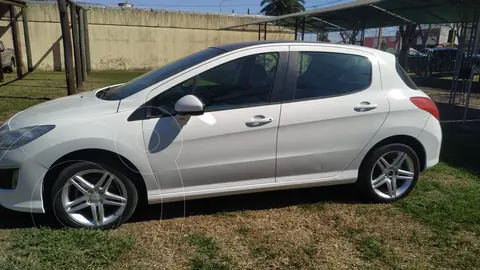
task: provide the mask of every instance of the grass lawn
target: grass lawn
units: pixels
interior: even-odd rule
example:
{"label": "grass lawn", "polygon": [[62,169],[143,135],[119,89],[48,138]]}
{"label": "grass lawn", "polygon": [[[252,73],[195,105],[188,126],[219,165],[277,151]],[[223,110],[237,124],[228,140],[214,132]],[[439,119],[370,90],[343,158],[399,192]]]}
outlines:
{"label": "grass lawn", "polygon": [[[65,73],[61,72],[35,72],[28,75],[21,80],[14,80],[15,74],[6,74],[5,83],[0,84],[0,124],[16,113],[29,107],[42,102],[56,98],[62,97],[66,95]],[[89,74],[88,81],[79,92],[94,89],[100,87],[128,81],[144,73],[142,72],[94,72]]]}
{"label": "grass lawn", "polygon": [[[295,269],[353,268],[384,269],[389,268],[452,269],[471,269],[480,267],[480,172],[480,128],[472,125],[443,124],[444,142],[441,155],[441,164],[422,174],[418,184],[408,198],[392,204],[364,204],[355,200],[355,190],[348,187],[330,187],[233,196],[150,206],[139,209],[130,222],[115,230],[106,231],[33,228],[31,215],[0,209],[0,269],[172,269],[264,269],[268,268]],[[35,73],[22,80],[0,87],[0,114],[3,120],[15,112],[44,100],[64,96],[64,73]],[[128,72],[103,72],[90,74],[86,89],[125,81],[139,74]],[[32,220],[43,226],[43,216],[34,215]]]}

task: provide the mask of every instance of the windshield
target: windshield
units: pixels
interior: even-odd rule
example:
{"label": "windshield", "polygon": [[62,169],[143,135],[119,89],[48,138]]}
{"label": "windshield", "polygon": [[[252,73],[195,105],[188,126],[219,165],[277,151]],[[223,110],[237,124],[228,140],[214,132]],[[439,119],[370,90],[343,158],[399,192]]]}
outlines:
{"label": "windshield", "polygon": [[176,61],[170,63],[158,69],[145,74],[118,87],[108,90],[103,99],[112,100],[120,100],[130,96],[140,91],[180,72],[200,63],[224,53],[225,51],[215,48],[208,48],[208,49],[198,52]]}

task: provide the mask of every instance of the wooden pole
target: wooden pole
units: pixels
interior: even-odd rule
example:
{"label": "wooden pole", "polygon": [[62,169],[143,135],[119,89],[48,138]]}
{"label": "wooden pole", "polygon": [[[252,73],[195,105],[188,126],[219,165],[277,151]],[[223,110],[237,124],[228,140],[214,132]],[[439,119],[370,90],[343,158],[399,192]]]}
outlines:
{"label": "wooden pole", "polygon": [[[3,67],[1,67],[0,70],[0,82],[4,82],[4,76]],[[0,63],[3,63],[2,56],[1,52],[0,55]]]}
{"label": "wooden pole", "polygon": [[261,24],[259,24],[258,27],[258,41],[262,40],[261,39]]}
{"label": "wooden pole", "polygon": [[89,36],[88,17],[88,9],[84,9],[83,13],[84,15],[84,32],[85,44],[86,64],[87,73],[90,73],[91,71],[91,66],[90,49]]}
{"label": "wooden pole", "polygon": [[383,28],[381,27],[379,28],[378,41],[377,48],[380,49],[381,49],[382,37]]}
{"label": "wooden pole", "polygon": [[267,23],[265,23],[264,26],[264,40],[267,40]]}
{"label": "wooden pole", "polygon": [[85,30],[84,23],[84,14],[83,16],[84,11],[83,9],[79,9],[78,15],[79,19],[79,28],[80,42],[81,62],[82,71],[83,79],[85,82],[87,79],[87,74],[86,59],[85,40],[85,35],[84,28]]}
{"label": "wooden pole", "polygon": [[16,16],[15,8],[13,5],[9,5],[10,13],[10,17],[12,33],[13,44],[14,46],[15,56],[17,75],[18,79],[23,77],[22,66],[22,56],[20,43],[19,38],[18,28]]}
{"label": "wooden pole", "polygon": [[73,47],[74,56],[75,62],[75,74],[76,84],[77,88],[81,88],[83,85],[82,67],[81,60],[80,44],[79,37],[79,33],[77,15],[77,9],[76,5],[72,2],[70,5],[71,23],[72,27]]}
{"label": "wooden pole", "polygon": [[69,19],[67,9],[67,5],[66,0],[58,0],[58,6],[60,17],[61,28],[63,41],[64,53],[64,61],[66,78],[67,90],[67,94],[70,95],[75,94],[75,87],[73,77],[73,64],[71,36]]}
{"label": "wooden pole", "polygon": [[32,72],[33,71],[33,67],[31,49],[30,39],[29,34],[28,19],[26,7],[22,7],[22,17],[24,33],[25,44],[26,50],[27,64],[27,68],[28,72]]}

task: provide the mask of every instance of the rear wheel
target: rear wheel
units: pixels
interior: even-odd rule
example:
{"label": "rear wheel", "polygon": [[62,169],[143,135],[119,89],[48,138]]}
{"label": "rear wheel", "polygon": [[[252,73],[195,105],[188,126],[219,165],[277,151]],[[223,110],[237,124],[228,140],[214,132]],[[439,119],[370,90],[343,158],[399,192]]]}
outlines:
{"label": "rear wheel", "polygon": [[108,228],[117,227],[126,221],[133,213],[137,205],[138,199],[137,191],[133,183],[120,171],[108,166],[102,164],[86,162],[81,162],[72,165],[64,169],[60,174],[52,189],[52,196],[51,200],[53,212],[56,217],[64,226],[80,228],[82,227],[103,228]]}
{"label": "rear wheel", "polygon": [[413,149],[403,144],[389,144],[376,149],[368,156],[361,166],[359,176],[357,183],[363,194],[365,199],[377,202],[391,202],[402,198],[408,195],[414,187],[418,179],[420,168],[419,158]]}

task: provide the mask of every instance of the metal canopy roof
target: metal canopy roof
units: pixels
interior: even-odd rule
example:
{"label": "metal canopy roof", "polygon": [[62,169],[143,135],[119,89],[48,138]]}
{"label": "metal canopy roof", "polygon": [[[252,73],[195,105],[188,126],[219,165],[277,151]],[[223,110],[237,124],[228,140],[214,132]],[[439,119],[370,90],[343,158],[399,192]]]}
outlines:
{"label": "metal canopy roof", "polygon": [[448,23],[473,20],[476,8],[480,8],[480,1],[476,0],[363,0],[322,8],[316,9],[265,19],[256,20],[246,24],[224,27],[220,29],[229,29],[253,25],[270,24],[291,28],[298,27],[299,31],[304,26],[306,32],[333,31],[394,26],[403,25],[412,22],[419,24],[425,24]]}
{"label": "metal canopy roof", "polygon": [[0,0],[0,4],[12,5],[19,6],[25,6],[28,4],[25,1],[21,0]]}

